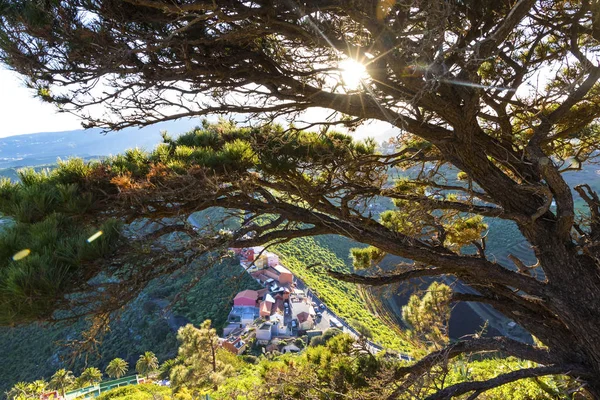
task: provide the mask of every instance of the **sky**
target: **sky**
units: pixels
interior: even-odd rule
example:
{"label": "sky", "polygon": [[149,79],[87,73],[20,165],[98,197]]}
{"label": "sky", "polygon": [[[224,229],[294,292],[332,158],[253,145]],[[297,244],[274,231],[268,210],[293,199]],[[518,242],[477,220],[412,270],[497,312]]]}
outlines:
{"label": "sky", "polygon": [[19,75],[0,66],[0,137],[10,136],[20,134],[43,132],[61,131],[81,129],[81,124],[75,116],[64,113],[58,113],[55,106],[44,102],[34,97],[34,91],[27,88]]}
{"label": "sky", "polygon": [[[59,113],[54,105],[43,102],[34,96],[34,91],[26,87],[21,77],[16,73],[0,65],[0,138],[15,135],[42,132],[67,131],[82,128],[80,119],[68,113]],[[387,137],[392,126],[384,122],[376,121],[359,128],[353,137],[360,139],[370,136],[374,136],[380,140],[379,136],[383,133]],[[322,119],[331,112],[312,108],[304,117],[308,120]]]}

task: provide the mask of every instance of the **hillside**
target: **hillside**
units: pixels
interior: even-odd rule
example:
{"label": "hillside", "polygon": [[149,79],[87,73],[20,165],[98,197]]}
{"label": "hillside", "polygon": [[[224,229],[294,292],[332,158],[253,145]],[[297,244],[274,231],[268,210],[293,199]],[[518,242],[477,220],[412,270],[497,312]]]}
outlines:
{"label": "hillside", "polygon": [[[142,351],[152,350],[163,360],[173,356],[176,348],[174,333],[177,327],[188,321],[198,323],[208,318],[212,319],[216,327],[220,327],[229,308],[231,299],[239,289],[250,287],[254,282],[241,273],[237,264],[227,261],[212,267],[201,263],[188,274],[156,281],[123,312],[112,326],[111,331],[104,337],[97,354],[89,356],[88,360],[103,368],[110,359],[119,356],[133,362]],[[356,319],[371,328],[377,342],[391,347],[406,349],[406,345],[396,333],[371,314],[354,286],[332,280],[305,267],[319,261],[329,267],[344,269],[350,268],[348,249],[355,245],[341,237],[325,236],[323,237],[298,239],[275,249],[284,257],[286,264],[320,294],[323,298],[336,312],[348,319]],[[66,341],[77,339],[77,334],[84,328],[84,320],[76,324],[69,326],[56,325],[51,327],[31,326],[11,329],[7,328],[0,329],[0,345],[3,349],[3,359],[11,361],[0,366],[0,391],[4,391],[17,381],[47,377],[58,368],[66,364],[70,350],[62,346]],[[497,220],[489,220],[491,229],[488,244],[488,252],[505,265],[510,265],[506,257],[510,251],[526,259],[531,256],[531,250],[523,246],[523,239],[513,225]],[[21,142],[13,138],[7,142],[20,152],[6,163],[17,163],[49,157],[53,151],[49,134],[42,134],[38,141],[33,135]],[[573,185],[581,181],[595,182],[596,190],[599,186],[596,169],[590,168],[584,171],[568,173],[569,184]],[[175,294],[183,291],[187,294],[172,312],[164,308]],[[207,268],[206,272],[195,286],[188,290],[185,285]],[[77,148],[81,152],[94,147],[92,139]],[[71,368],[79,372],[84,364],[83,359],[79,359]],[[402,296],[397,296],[396,310],[400,310]],[[15,165],[9,165],[6,171],[14,171]],[[70,155],[85,155],[79,152]],[[480,325],[475,324],[473,331]],[[463,309],[464,314],[470,310]],[[71,154],[61,154],[65,157]]]}

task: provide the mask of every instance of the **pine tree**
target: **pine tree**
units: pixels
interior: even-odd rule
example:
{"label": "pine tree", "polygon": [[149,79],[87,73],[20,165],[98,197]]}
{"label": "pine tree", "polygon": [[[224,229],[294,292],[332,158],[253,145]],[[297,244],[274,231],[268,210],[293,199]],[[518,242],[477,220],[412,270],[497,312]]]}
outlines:
{"label": "pine tree", "polygon": [[[515,379],[561,374],[583,381],[591,396],[600,398],[600,199],[590,181],[571,188],[563,175],[595,160],[600,151],[600,64],[595,56],[600,45],[600,7],[597,1],[502,0],[498,1],[411,1],[324,0],[251,2],[133,1],[78,2],[25,0],[0,2],[0,59],[22,75],[40,98],[85,118],[86,125],[114,129],[188,117],[234,113],[247,114],[254,128],[240,129],[206,124],[183,139],[169,139],[150,156],[135,150],[100,165],[50,176],[23,173],[21,184],[0,184],[0,211],[16,218],[20,225],[0,245],[0,323],[5,325],[50,318],[66,297],[84,286],[89,276],[110,271],[135,259],[134,250],[144,249],[144,267],[126,271],[134,287],[106,292],[89,300],[110,299],[100,312],[109,312],[131,299],[153,278],[187,265],[180,258],[143,244],[139,237],[115,252],[108,239],[84,248],[73,228],[107,216],[163,218],[217,206],[253,213],[252,220],[230,235],[210,234],[188,248],[201,254],[223,246],[263,245],[309,235],[338,234],[373,247],[374,251],[357,256],[362,273],[327,272],[336,278],[373,287],[415,279],[453,276],[474,291],[452,294],[452,300],[489,304],[540,340],[544,346],[528,345],[505,338],[474,338],[454,344],[395,376],[397,381],[412,381],[442,360],[492,350],[534,362],[536,367],[504,373],[481,384],[477,394]],[[530,256],[498,260],[486,250],[486,235],[488,219],[500,219],[532,247]],[[329,129],[336,124],[353,130],[368,121],[375,122],[373,130],[395,128],[394,152],[379,155],[372,141],[359,142]],[[50,241],[52,232],[61,232],[68,262],[55,255],[62,253],[26,234],[36,228]],[[439,391],[435,396],[463,395],[473,391],[465,381]],[[380,215],[371,214],[367,208],[383,196],[395,205]],[[382,253],[407,260],[385,271],[376,264]],[[304,124],[298,114],[314,107],[331,111]],[[77,184],[76,202],[60,200],[69,196],[66,185]],[[296,124],[288,128],[268,126],[276,117]],[[268,226],[253,224],[260,216],[275,216]],[[30,248],[32,254],[18,262],[13,254]],[[53,213],[68,215],[68,223],[59,224]],[[90,90],[109,76],[105,90]],[[409,176],[394,181],[399,168]],[[578,216],[576,199],[587,209]],[[118,263],[95,261],[119,257]],[[90,112],[100,104],[106,113]]]}
{"label": "pine tree", "polygon": [[177,390],[184,387],[196,391],[211,388],[217,389],[218,385],[232,372],[232,366],[223,361],[223,357],[219,357],[220,352],[226,351],[219,346],[219,338],[214,328],[211,328],[211,320],[205,320],[198,329],[191,324],[189,324],[179,329],[177,337],[180,342],[180,346],[178,352],[178,358],[183,362],[173,368],[170,375],[173,387]]}

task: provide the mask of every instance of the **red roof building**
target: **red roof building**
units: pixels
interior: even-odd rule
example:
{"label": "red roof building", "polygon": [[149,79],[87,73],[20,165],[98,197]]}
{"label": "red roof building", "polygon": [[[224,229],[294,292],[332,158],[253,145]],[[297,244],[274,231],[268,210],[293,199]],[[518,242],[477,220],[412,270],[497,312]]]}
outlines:
{"label": "red roof building", "polygon": [[258,293],[253,290],[245,290],[240,292],[235,296],[234,301],[234,306],[256,306],[257,301],[258,297]]}

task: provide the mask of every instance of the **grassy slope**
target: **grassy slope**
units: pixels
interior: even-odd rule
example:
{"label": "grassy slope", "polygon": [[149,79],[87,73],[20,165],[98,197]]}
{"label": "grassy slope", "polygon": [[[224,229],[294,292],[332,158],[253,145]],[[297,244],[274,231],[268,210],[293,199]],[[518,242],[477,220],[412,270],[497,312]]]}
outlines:
{"label": "grassy slope", "polygon": [[390,348],[407,351],[409,350],[409,345],[397,333],[369,311],[366,303],[355,285],[331,278],[318,268],[307,269],[305,266],[320,263],[327,268],[345,271],[350,271],[349,249],[356,246],[356,244],[342,237],[331,235],[327,235],[314,238],[297,238],[285,244],[277,245],[273,250],[282,256],[282,262],[316,292],[321,299],[335,312],[349,322],[356,320],[370,328],[373,333],[373,341]]}

